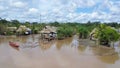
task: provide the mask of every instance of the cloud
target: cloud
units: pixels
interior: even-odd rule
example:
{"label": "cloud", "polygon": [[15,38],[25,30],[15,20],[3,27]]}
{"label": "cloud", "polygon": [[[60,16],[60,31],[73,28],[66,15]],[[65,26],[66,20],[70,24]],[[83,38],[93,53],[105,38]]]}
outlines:
{"label": "cloud", "polygon": [[26,7],[26,3],[20,2],[22,1],[18,1],[16,2],[12,2],[10,3],[12,7],[21,8],[22,8]]}
{"label": "cloud", "polygon": [[5,9],[4,8],[3,6],[0,6],[0,11]]}
{"label": "cloud", "polygon": [[37,13],[38,11],[38,9],[34,8],[30,8],[28,11],[28,13]]}
{"label": "cloud", "polygon": [[[106,21],[113,22],[111,21],[120,22],[120,8],[119,10],[120,5],[120,1],[118,0],[0,0],[0,17],[10,19],[17,19],[21,21],[32,21],[30,22],[36,21],[40,22],[40,15],[41,17],[42,22],[52,22],[56,21],[65,22],[79,22],[96,21],[100,21],[104,22]],[[86,9],[83,11],[81,10]]]}
{"label": "cloud", "polygon": [[96,4],[94,0],[73,0],[77,5],[79,7],[83,7],[81,8],[87,7],[91,7],[95,5]]}

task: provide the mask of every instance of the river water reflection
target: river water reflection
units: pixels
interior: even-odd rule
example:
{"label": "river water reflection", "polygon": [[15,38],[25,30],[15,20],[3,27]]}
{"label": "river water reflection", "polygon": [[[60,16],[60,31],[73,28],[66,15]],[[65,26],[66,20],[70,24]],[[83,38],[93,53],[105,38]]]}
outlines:
{"label": "river water reflection", "polygon": [[[77,36],[71,37],[73,38],[68,38],[64,40],[54,40],[49,42],[40,40],[39,35],[31,35],[29,36],[23,36],[15,37],[17,36],[5,37],[1,37],[0,40],[0,68],[119,68],[120,66],[120,55],[119,50],[120,52],[120,47],[117,43],[118,46],[114,49],[110,48],[106,48],[97,46],[93,46],[95,45],[94,42],[93,42],[89,40],[78,40]],[[29,42],[38,42],[39,44],[39,46],[35,47],[21,48],[17,48],[9,46],[9,41],[13,41],[18,42],[22,47],[22,44],[25,44]]]}

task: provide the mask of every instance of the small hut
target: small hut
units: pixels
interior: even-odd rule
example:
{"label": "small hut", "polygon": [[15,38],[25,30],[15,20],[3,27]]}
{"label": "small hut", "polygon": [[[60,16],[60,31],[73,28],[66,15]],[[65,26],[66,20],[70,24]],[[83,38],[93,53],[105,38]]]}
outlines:
{"label": "small hut", "polygon": [[89,37],[90,35],[90,40],[96,40],[95,36],[96,34],[97,28],[94,28],[90,34]]}
{"label": "small hut", "polygon": [[56,37],[57,31],[56,33],[57,28],[52,26],[45,26],[40,32],[42,40],[43,39],[47,39],[52,40],[50,39],[55,39]]}
{"label": "small hut", "polygon": [[21,35],[22,34],[27,35],[31,34],[31,29],[26,27],[27,26],[21,25],[17,30],[16,32],[18,32],[16,33]]}

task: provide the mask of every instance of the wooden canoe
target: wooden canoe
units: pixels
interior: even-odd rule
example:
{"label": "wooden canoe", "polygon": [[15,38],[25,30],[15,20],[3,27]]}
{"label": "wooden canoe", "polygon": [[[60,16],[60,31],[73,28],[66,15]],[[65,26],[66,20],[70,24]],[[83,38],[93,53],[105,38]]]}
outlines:
{"label": "wooden canoe", "polygon": [[15,47],[19,47],[19,44],[18,44],[14,42],[9,41],[9,45]]}

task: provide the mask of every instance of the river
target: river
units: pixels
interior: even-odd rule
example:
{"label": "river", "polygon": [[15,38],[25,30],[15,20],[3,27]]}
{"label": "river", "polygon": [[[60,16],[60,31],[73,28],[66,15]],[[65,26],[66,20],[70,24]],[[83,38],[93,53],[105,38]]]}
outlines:
{"label": "river", "polygon": [[[96,46],[94,42],[87,39],[81,40],[79,40],[77,36],[76,36],[62,40],[57,40],[49,41],[42,41],[39,37],[39,35],[30,35],[28,36],[21,36],[17,37],[17,36],[4,37],[0,37],[0,68],[119,68],[120,66],[120,48],[119,43],[116,44],[115,49],[113,48],[108,48],[97,46]],[[11,41],[18,42],[20,45],[21,46],[24,44],[31,42],[38,42],[39,44],[38,46],[34,47],[18,47],[20,48],[11,47],[8,42]]]}

